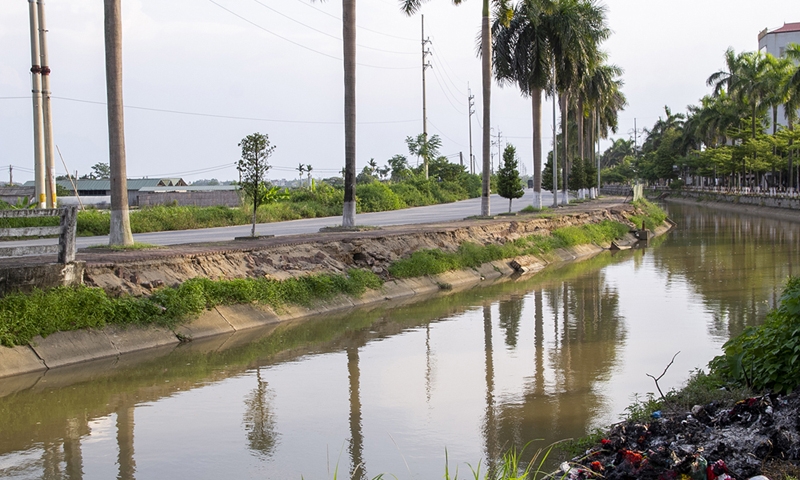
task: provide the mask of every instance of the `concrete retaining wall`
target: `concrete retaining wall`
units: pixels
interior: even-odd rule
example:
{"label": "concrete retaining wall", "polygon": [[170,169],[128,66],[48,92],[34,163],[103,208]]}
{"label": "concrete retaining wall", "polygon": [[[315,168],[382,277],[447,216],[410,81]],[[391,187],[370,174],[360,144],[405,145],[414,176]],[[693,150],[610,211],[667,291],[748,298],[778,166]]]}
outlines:
{"label": "concrete retaining wall", "polygon": [[750,194],[740,195],[709,192],[677,191],[669,193],[670,197],[676,197],[696,199],[702,201],[737,204],[795,210],[800,210],[800,197],[785,197]]}
{"label": "concrete retaining wall", "polygon": [[57,286],[66,286],[81,285],[85,267],[84,261],[65,264],[54,263],[41,265],[17,266],[0,266],[0,297],[12,292],[29,292],[35,289],[48,289]]}

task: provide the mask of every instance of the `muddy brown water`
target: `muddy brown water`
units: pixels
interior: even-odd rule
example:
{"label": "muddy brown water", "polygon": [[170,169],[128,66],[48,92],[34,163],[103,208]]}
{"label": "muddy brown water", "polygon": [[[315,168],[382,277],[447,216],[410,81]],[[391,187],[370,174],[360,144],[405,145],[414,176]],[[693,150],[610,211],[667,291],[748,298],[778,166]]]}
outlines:
{"label": "muddy brown water", "polygon": [[662,388],[678,387],[692,369],[704,367],[730,336],[759,323],[777,300],[787,275],[800,273],[800,224],[681,205],[667,206],[678,227],[646,249],[601,255],[583,262],[545,271],[532,279],[489,286],[405,306],[358,311],[282,325],[91,364],[0,380],[0,478],[89,479],[231,478],[294,479],[372,478],[381,473],[403,479],[443,478],[447,454],[451,473],[471,479],[470,465],[484,471],[505,451],[533,440],[527,452],[617,421],[638,391],[640,397],[656,390],[647,373],[659,375],[675,353],[681,351],[661,382]]}

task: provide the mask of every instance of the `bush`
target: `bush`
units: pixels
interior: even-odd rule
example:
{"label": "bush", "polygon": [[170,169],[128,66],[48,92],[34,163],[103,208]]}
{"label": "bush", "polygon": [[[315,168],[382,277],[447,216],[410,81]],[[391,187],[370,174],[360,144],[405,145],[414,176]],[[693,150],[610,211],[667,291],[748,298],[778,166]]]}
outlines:
{"label": "bush", "polygon": [[373,212],[397,210],[407,206],[398,195],[389,188],[386,184],[379,182],[373,182],[357,185],[356,192],[357,205],[360,212]]}
{"label": "bush", "polygon": [[759,391],[770,389],[776,392],[789,392],[800,385],[800,277],[792,277],[788,281],[781,297],[779,306],[768,314],[764,323],[758,327],[750,327],[736,337],[725,343],[723,347],[724,354],[715,358],[710,364],[712,370],[737,385],[745,385]]}

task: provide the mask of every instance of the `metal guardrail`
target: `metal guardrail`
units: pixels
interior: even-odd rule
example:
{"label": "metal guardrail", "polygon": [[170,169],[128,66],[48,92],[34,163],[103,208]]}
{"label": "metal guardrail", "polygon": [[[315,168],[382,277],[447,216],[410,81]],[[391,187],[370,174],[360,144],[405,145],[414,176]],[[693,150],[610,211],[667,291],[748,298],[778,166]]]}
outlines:
{"label": "metal guardrail", "polygon": [[58,263],[66,264],[74,262],[76,254],[76,238],[77,206],[72,205],[55,209],[34,209],[0,210],[0,218],[27,218],[60,217],[60,226],[37,227],[0,228],[0,238],[15,237],[33,237],[59,235],[59,241],[57,245],[39,245],[12,247],[0,247],[0,257],[15,257],[37,255],[47,255],[58,254]]}

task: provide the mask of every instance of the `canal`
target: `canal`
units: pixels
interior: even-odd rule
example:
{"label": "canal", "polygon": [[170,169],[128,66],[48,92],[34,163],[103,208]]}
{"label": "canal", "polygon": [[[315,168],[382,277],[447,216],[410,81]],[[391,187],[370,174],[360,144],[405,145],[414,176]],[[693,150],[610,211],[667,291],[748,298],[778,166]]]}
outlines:
{"label": "canal", "polygon": [[140,479],[180,478],[294,479],[373,478],[430,479],[443,477],[447,457],[451,475],[472,479],[470,466],[484,470],[506,451],[532,441],[528,453],[562,439],[578,437],[618,420],[637,395],[642,399],[656,387],[647,374],[659,375],[677,352],[681,352],[660,383],[662,388],[679,387],[693,369],[703,368],[725,341],[747,326],[759,324],[777,301],[787,276],[798,273],[800,224],[690,206],[668,205],[668,211],[679,227],[644,249],[602,254],[584,262],[548,269],[535,277],[433,298],[417,303],[355,311],[185,344],[178,347],[0,380],[0,477],[26,479]]}

